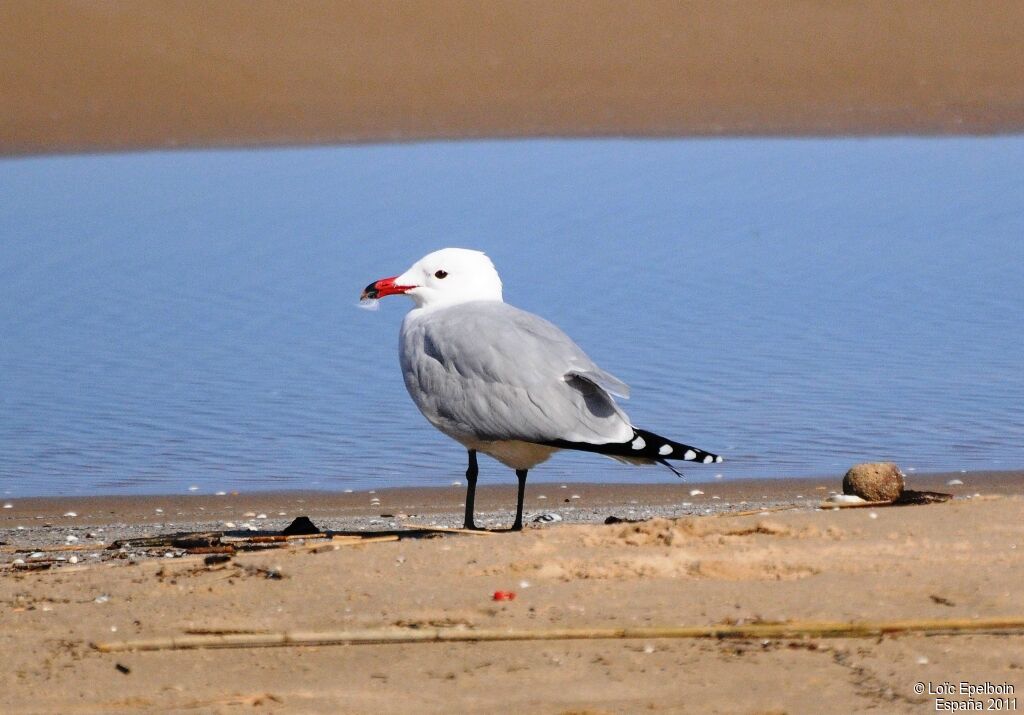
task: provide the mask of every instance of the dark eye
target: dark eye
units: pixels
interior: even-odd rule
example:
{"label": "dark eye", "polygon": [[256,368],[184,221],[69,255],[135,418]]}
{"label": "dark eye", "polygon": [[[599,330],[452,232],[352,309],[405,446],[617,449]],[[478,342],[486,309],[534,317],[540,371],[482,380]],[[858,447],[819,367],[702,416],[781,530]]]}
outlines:
{"label": "dark eye", "polygon": [[445,270],[439,270],[434,273],[435,277],[439,279],[444,279],[448,274]]}

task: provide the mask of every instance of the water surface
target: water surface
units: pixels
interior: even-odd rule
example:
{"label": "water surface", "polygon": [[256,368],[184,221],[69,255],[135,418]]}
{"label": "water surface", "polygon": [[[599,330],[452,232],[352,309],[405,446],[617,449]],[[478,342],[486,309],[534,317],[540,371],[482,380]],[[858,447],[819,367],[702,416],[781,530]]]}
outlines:
{"label": "water surface", "polygon": [[[855,460],[893,459],[917,471],[1024,467],[1024,290],[1021,286],[1024,227],[1024,137],[984,138],[819,140],[523,141],[33,158],[0,160],[0,489],[10,495],[168,492],[311,487],[329,489],[446,484],[463,476],[464,451],[425,423],[404,391],[397,363],[397,331],[408,301],[389,297],[375,314],[355,309],[359,290],[373,279],[398,273],[429,250],[452,245],[487,250],[504,278],[506,300],[561,324],[598,363],[631,385],[634,397],[624,405],[636,424],[726,455],[726,464],[686,469],[689,478],[839,474]],[[531,480],[672,481],[667,469],[627,467],[595,456],[562,454],[531,472]],[[482,480],[512,483],[510,471],[485,458]]]}

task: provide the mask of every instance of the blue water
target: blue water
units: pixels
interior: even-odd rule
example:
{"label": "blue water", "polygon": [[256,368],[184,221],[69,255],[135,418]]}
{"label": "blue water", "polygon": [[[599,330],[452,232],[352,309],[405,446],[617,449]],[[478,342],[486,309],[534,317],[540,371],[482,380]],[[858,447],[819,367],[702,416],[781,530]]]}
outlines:
{"label": "blue water", "polygon": [[[632,385],[626,409],[638,425],[725,455],[724,465],[688,467],[688,478],[841,474],[853,461],[891,459],[919,471],[1024,467],[1024,243],[1024,137],[1005,138],[474,142],[282,150],[219,151],[0,160],[0,490],[4,495],[138,493],[293,488],[333,489],[446,484],[463,476],[464,451],[425,423],[405,393],[397,363],[397,334],[407,299],[387,298],[375,314],[354,307],[362,287],[445,245],[487,250],[504,278],[506,300],[558,322],[602,366]],[[596,456],[563,453],[531,472],[531,480],[673,481],[667,469],[627,467]],[[485,458],[483,481],[512,483],[510,471]]]}

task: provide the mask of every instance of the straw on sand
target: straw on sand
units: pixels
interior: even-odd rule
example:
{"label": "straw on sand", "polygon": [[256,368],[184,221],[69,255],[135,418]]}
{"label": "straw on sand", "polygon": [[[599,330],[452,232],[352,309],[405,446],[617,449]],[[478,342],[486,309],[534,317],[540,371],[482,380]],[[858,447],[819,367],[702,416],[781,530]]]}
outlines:
{"label": "straw on sand", "polygon": [[188,635],[176,637],[93,643],[93,647],[102,652],[173,650],[212,648],[232,648],[457,642],[570,640],[603,639],[691,639],[696,638],[739,639],[857,638],[902,633],[958,635],[972,633],[1024,633],[1024,617],[981,619],[923,619],[855,622],[828,622],[800,621],[738,625],[684,626],[625,628],[561,628],[522,630],[510,629],[416,629],[360,630],[317,632],[253,632]]}

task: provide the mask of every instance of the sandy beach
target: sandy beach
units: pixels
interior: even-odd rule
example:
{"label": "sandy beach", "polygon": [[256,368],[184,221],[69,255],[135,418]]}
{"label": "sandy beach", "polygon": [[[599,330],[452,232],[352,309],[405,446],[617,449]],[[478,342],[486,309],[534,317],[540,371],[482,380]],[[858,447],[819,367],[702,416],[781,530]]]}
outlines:
{"label": "sandy beach", "polygon": [[[932,709],[936,696],[914,693],[916,682],[989,682],[1024,687],[1024,642],[1019,634],[899,635],[866,638],[616,639],[100,652],[91,644],[207,633],[262,633],[352,631],[416,632],[433,627],[450,633],[567,628],[742,625],[778,622],[1013,618],[1022,616],[1024,525],[1020,472],[911,476],[910,487],[955,493],[951,502],[922,506],[821,510],[821,499],[840,487],[837,479],[768,480],[690,485],[534,485],[528,495],[531,516],[559,512],[562,523],[532,523],[523,533],[356,540],[295,540],[273,551],[240,552],[209,565],[204,554],[114,558],[95,542],[250,522],[267,531],[304,512],[322,527],[388,533],[397,525],[458,523],[461,487],[328,495],[296,494],[14,500],[2,513],[3,571],[0,581],[0,636],[5,656],[0,702],[4,712],[236,712],[242,704],[263,712],[446,712],[456,703],[463,712],[816,712],[824,697],[834,711],[920,712]],[[68,559],[41,571],[17,570],[12,559],[33,560],[18,543],[65,545],[77,533],[76,550],[44,554]],[[492,486],[481,494],[482,511],[496,525],[508,516],[510,490]],[[646,519],[637,523],[602,524],[608,515]],[[515,593],[513,600],[494,600],[497,591]]]}
{"label": "sandy beach", "polygon": [[1024,128],[1024,5],[1008,0],[974,3],[928,0],[843,2],[762,0],[620,3],[605,1],[554,4],[530,0],[486,4],[457,0],[380,3],[369,0],[276,3],[235,0],[206,4],[183,1],[34,2],[22,0],[0,5],[0,107],[0,155],[186,147],[274,145],[483,137],[873,134],[944,134],[1016,132]]}

